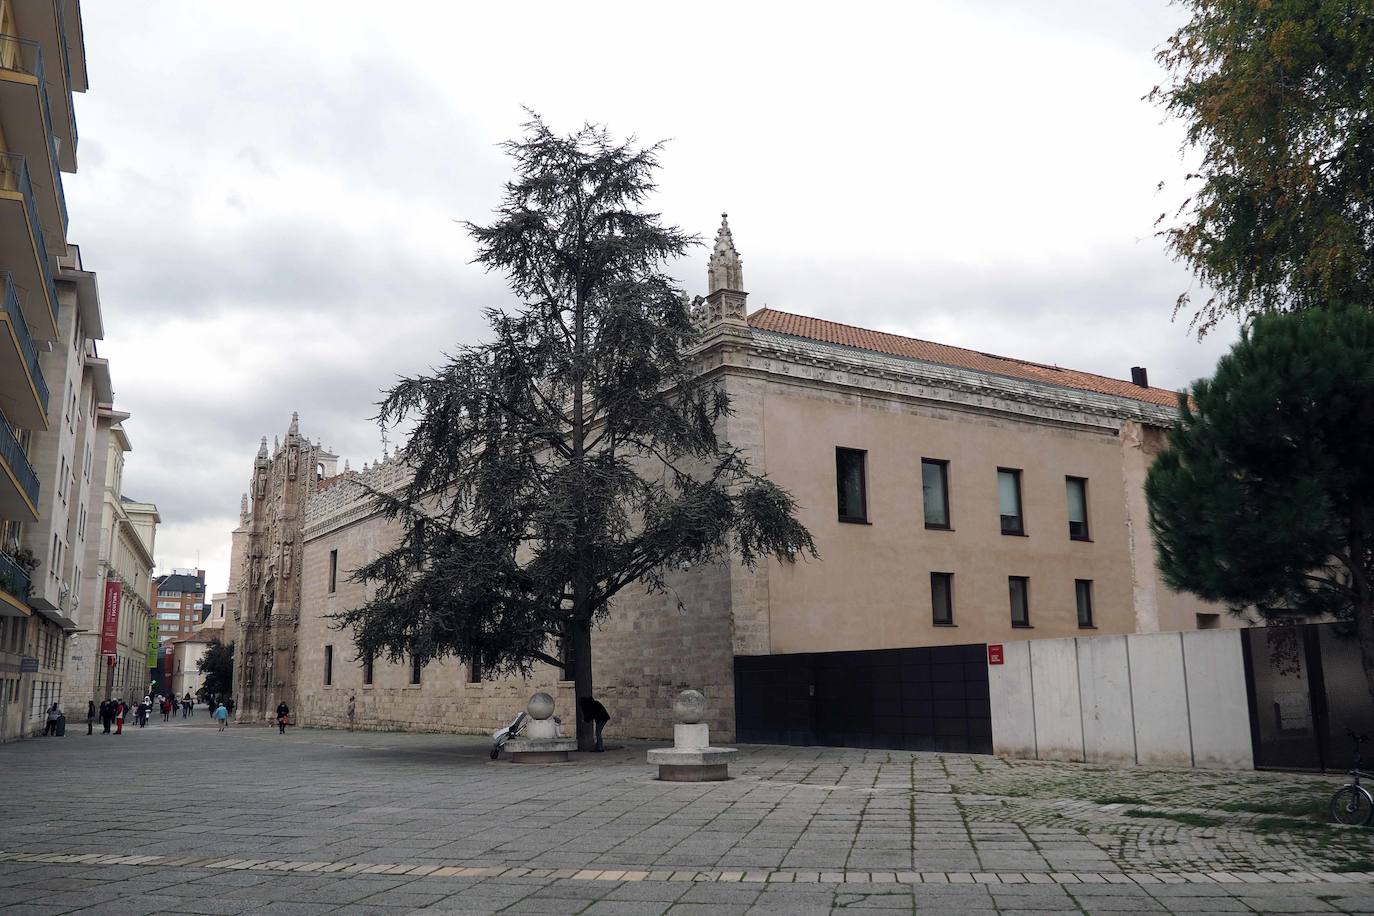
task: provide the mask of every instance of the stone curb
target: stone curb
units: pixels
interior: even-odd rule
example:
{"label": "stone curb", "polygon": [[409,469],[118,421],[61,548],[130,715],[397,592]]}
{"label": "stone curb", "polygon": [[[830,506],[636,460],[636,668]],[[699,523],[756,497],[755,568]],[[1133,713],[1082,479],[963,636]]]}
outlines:
{"label": "stone curb", "polygon": [[364,874],[407,875],[413,877],[515,878],[621,882],[656,881],[692,881],[733,883],[942,884],[984,885],[1040,883],[1073,884],[1103,883],[1149,885],[1190,883],[1235,885],[1252,884],[1374,883],[1374,872],[1333,873],[1328,871],[1202,872],[998,872],[826,871],[783,869],[745,870],[716,869],[694,870],[654,870],[579,868],[532,868],[516,866],[466,866],[459,863],[410,862],[400,863],[280,861],[215,857],[204,858],[150,855],[0,852],[0,862],[69,865],[118,865],[347,875]]}

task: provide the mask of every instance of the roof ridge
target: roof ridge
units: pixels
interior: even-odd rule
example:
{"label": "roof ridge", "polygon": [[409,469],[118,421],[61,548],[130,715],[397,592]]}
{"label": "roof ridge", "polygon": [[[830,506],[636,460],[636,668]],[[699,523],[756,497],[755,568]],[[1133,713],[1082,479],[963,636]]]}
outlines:
{"label": "roof ridge", "polygon": [[[748,315],[749,324],[762,330],[861,349],[978,371],[1012,370],[1019,369],[1032,380],[1079,390],[1092,390],[1137,400],[1142,400],[1175,407],[1177,393],[1170,389],[1137,386],[1134,382],[1098,373],[981,351],[973,349],[782,310],[766,306]],[[814,323],[819,334],[806,334],[807,328],[787,327],[789,320]],[[1006,368],[973,365],[979,358],[1006,363]],[[1039,372],[1064,374],[1057,380],[1037,377]],[[883,344],[881,348],[866,344],[857,339],[865,335],[876,337],[870,344]],[[942,356],[965,356],[964,362],[941,359]],[[943,351],[920,353],[921,349]],[[1075,377],[1083,383],[1072,384]]]}

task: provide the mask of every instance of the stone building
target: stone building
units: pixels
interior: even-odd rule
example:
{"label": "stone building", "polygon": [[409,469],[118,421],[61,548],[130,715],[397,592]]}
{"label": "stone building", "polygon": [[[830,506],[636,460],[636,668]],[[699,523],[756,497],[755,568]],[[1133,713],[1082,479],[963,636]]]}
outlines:
{"label": "stone building", "polygon": [[[594,637],[594,690],[612,713],[611,734],[652,737],[669,736],[671,697],[688,685],[708,694],[711,734],[758,738],[758,720],[784,723],[765,740],[976,749],[990,747],[985,646],[1023,639],[1206,628],[1228,623],[1216,609],[1166,589],[1155,566],[1142,487],[1144,475],[1176,417],[1176,393],[1149,387],[1142,368],[1126,381],[867,330],[767,308],[748,313],[741,260],[724,221],[708,264],[708,294],[693,305],[703,331],[698,354],[701,373],[730,393],[734,413],[720,422],[724,438],[747,452],[754,466],[795,495],[820,558],[748,569],[733,561],[672,573],[668,595],[623,593]],[[362,727],[450,730],[494,728],[511,717],[535,688],[551,691],[563,716],[572,715],[572,688],[544,665],[526,679],[492,679],[450,659],[427,665],[358,658],[348,635],[331,627],[330,615],[360,605],[368,595],[348,574],[394,542],[396,531],[372,509],[365,491],[403,484],[406,468],[386,456],[377,465],[320,480],[297,517],[302,565],[289,587],[299,589],[299,623],[277,651],[295,654],[294,707],[304,722],[341,723],[351,697]],[[879,711],[878,695],[903,697],[890,715]],[[854,719],[842,735],[825,722],[836,715]]]}
{"label": "stone building", "polygon": [[300,589],[302,523],[306,501],[323,479],[334,474],[336,457],[300,435],[298,417],[294,413],[284,441],[277,441],[270,455],[264,435],[254,465],[249,491],[242,502],[239,528],[234,531],[231,552],[231,575],[237,578],[229,637],[236,644],[234,681],[239,719],[250,720],[270,717],[279,701],[295,707]]}

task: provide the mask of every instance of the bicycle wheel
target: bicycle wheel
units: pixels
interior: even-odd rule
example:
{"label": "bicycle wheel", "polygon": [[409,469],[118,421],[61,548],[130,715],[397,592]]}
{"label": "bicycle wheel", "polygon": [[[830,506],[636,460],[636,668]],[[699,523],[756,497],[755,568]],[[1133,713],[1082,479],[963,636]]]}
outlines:
{"label": "bicycle wheel", "polygon": [[1367,791],[1360,787],[1349,785],[1339,790],[1333,795],[1330,805],[1331,815],[1336,822],[1348,825],[1361,825],[1368,824],[1374,812],[1374,802]]}

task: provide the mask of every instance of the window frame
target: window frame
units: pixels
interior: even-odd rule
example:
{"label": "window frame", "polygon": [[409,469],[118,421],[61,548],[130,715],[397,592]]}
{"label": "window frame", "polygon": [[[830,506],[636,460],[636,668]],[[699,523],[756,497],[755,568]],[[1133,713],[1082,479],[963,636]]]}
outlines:
{"label": "window frame", "polygon": [[[1096,629],[1095,612],[1093,594],[1093,580],[1085,579],[1075,579],[1075,597],[1077,625],[1081,629]],[[1084,619],[1084,596],[1086,596],[1087,614],[1086,623]]]}
{"label": "window frame", "polygon": [[[867,497],[867,450],[836,446],[835,453],[837,508],[837,520],[842,523],[855,524],[869,524]],[[860,515],[845,515],[840,512],[842,488],[841,463],[842,456],[858,455]]]}
{"label": "window frame", "polygon": [[[954,619],[953,580],[955,574],[947,572],[930,572],[931,590],[932,625],[939,627],[952,627],[957,626]],[[944,585],[946,619],[940,619],[939,609],[936,604],[936,581],[943,581]]]}
{"label": "window frame", "polygon": [[408,686],[420,686],[422,682],[422,666],[417,656],[412,654],[410,658],[409,682]]}
{"label": "window frame", "polygon": [[375,657],[366,654],[363,658],[362,685],[366,687],[373,686],[375,675]]}
{"label": "window frame", "polygon": [[[1011,624],[1013,628],[1031,628],[1031,612],[1029,598],[1029,576],[1009,576],[1009,600],[1011,615]],[[1023,615],[1022,620],[1018,621],[1016,617],[1017,610],[1012,585],[1018,581],[1021,585],[1021,600]]]}
{"label": "window frame", "polygon": [[338,549],[332,549],[329,553],[328,584],[328,594],[336,594],[337,588]]}
{"label": "window frame", "polygon": [[1074,522],[1072,518],[1068,518],[1069,534],[1070,540],[1087,542],[1091,542],[1091,526],[1089,517],[1088,498],[1088,478],[1071,475],[1066,475],[1066,514],[1069,508],[1067,490],[1069,486],[1076,484],[1081,487],[1083,514],[1083,531],[1081,535],[1075,534],[1073,530]]}
{"label": "window frame", "polygon": [[[1002,535],[1026,537],[1026,528],[1024,501],[1022,487],[1022,469],[1003,467],[998,466],[997,470],[998,482],[999,527]],[[1001,486],[1000,481],[1003,474],[1012,474],[1015,490],[1018,529],[1012,530],[1007,528],[1004,519],[1008,517],[1001,513]]]}
{"label": "window frame", "polygon": [[323,686],[332,686],[333,662],[334,648],[332,644],[326,644],[324,650]]}
{"label": "window frame", "polygon": [[[950,505],[949,478],[949,460],[921,457],[922,479],[922,503],[924,527],[928,530],[937,530],[948,531],[952,530],[952,519]],[[926,516],[925,469],[927,465],[937,469],[940,476],[942,496],[944,524],[931,523]]]}

